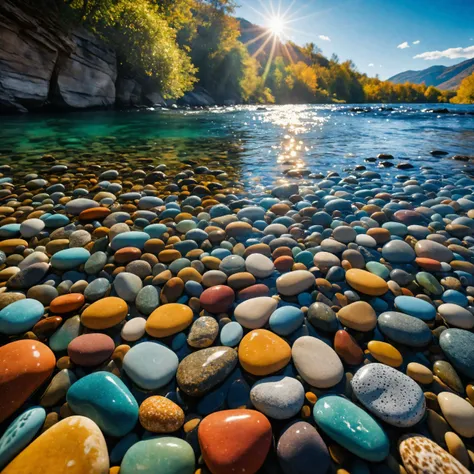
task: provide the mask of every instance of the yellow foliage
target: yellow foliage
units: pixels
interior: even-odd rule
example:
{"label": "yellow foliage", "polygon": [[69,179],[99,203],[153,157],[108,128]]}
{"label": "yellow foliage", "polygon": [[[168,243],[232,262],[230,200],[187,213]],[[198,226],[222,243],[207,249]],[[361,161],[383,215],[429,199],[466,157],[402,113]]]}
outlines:
{"label": "yellow foliage", "polygon": [[451,99],[451,103],[466,104],[474,104],[474,72],[470,75],[463,79],[457,92],[457,95]]}

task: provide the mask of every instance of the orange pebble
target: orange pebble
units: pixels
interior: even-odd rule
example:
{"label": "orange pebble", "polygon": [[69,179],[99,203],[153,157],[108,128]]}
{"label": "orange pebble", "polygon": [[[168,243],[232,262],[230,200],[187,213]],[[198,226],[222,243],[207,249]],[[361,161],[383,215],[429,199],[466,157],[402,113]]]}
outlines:
{"label": "orange pebble", "polygon": [[76,310],[83,306],[85,299],[83,294],[77,293],[72,293],[59,296],[53,299],[50,304],[50,312],[55,313],[62,314],[71,312]]}

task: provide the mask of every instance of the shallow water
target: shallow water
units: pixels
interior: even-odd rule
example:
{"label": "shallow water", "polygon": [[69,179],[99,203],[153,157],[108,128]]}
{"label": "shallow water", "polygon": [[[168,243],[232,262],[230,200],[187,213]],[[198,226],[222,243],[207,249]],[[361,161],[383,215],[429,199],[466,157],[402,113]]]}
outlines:
{"label": "shallow water", "polygon": [[[263,110],[253,107],[220,108],[208,111],[147,110],[96,112],[78,112],[58,115],[34,115],[3,117],[0,132],[0,163],[23,160],[29,166],[34,167],[37,158],[46,153],[53,153],[57,159],[75,160],[81,157],[95,162],[116,160],[132,162],[140,158],[152,158],[154,164],[166,163],[172,168],[178,161],[189,160],[202,164],[217,161],[249,190],[280,182],[285,169],[308,168],[313,173],[325,173],[329,170],[339,170],[363,163],[369,169],[377,169],[391,181],[399,170],[377,168],[377,163],[368,163],[363,161],[380,153],[389,153],[395,156],[395,164],[401,161],[410,161],[418,171],[421,166],[431,166],[448,175],[466,171],[472,174],[471,165],[449,159],[456,154],[474,155],[474,115],[460,115],[459,112],[474,112],[474,106],[440,105],[454,113],[440,114],[426,111],[432,107],[439,108],[439,104],[429,105],[371,105],[371,112],[354,112],[351,105],[305,105],[271,106]],[[450,153],[445,157],[432,157],[428,152],[434,149],[441,149]]]}

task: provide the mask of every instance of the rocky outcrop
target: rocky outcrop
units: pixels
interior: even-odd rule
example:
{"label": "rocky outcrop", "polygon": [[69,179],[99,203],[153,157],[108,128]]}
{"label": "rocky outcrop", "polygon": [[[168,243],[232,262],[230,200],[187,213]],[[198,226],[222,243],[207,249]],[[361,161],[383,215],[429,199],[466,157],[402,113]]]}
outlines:
{"label": "rocky outcrop", "polygon": [[116,104],[121,107],[133,107],[141,105],[142,87],[140,83],[134,78],[123,77],[119,75],[116,84]]}
{"label": "rocky outcrop", "polygon": [[181,98],[177,101],[178,105],[191,107],[208,106],[213,106],[216,102],[210,95],[207,90],[202,87],[198,86],[192,92],[188,92]]}

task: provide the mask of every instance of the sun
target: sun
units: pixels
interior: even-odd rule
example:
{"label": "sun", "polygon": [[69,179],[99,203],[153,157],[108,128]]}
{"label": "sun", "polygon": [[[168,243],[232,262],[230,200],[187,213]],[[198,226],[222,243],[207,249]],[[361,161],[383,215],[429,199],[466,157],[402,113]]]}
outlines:
{"label": "sun", "polygon": [[268,27],[273,35],[279,37],[284,33],[285,26],[285,22],[283,18],[280,16],[274,16],[268,19]]}

